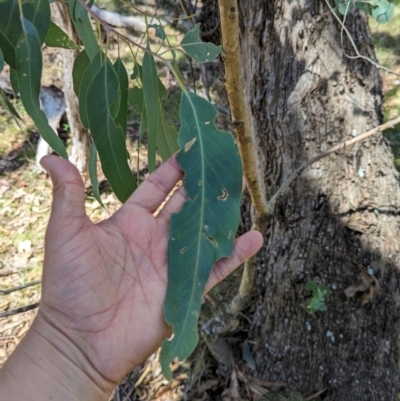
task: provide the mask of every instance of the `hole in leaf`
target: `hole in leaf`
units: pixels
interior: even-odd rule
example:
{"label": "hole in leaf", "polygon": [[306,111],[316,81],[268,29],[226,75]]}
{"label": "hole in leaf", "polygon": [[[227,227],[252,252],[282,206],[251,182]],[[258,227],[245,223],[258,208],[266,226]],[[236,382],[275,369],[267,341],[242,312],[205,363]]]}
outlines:
{"label": "hole in leaf", "polygon": [[184,149],[185,152],[189,151],[192,147],[196,141],[197,139],[195,136],[194,138],[185,144]]}
{"label": "hole in leaf", "polygon": [[228,195],[229,195],[227,190],[224,187],[222,190],[222,194],[216,197],[219,199],[223,201],[226,201],[228,197]]}
{"label": "hole in leaf", "polygon": [[204,234],[202,234],[204,238],[205,238],[212,243],[213,246],[216,247],[218,246],[217,242],[211,237],[203,233]]}
{"label": "hole in leaf", "polygon": [[180,251],[180,254],[184,254],[188,249],[188,247],[187,246],[183,247]]}

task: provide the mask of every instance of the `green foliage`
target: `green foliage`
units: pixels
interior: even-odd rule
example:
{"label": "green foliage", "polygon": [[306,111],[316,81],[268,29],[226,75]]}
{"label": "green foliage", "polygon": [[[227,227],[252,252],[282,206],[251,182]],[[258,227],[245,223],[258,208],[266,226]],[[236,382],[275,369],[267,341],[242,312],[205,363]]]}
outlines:
{"label": "green foliage", "polygon": [[121,126],[123,132],[126,136],[127,122],[127,117],[128,95],[128,91],[129,81],[127,72],[125,67],[120,58],[118,58],[114,64],[114,68],[116,72],[119,82],[120,97],[119,108],[118,113],[115,119],[116,124]]}
{"label": "green foliage", "polygon": [[170,234],[168,246],[168,286],[164,309],[166,322],[174,328],[174,338],[163,342],[160,359],[164,375],[171,379],[170,364],[176,356],[181,360],[189,356],[198,342],[197,325],[203,292],[213,266],[220,258],[230,255],[239,221],[239,203],[241,195],[242,178],[241,160],[233,137],[230,133],[218,130],[215,125],[217,110],[206,100],[192,93],[183,92],[180,108],[181,127],[179,131],[179,143],[181,150],[177,159],[185,173],[184,185],[188,199],[179,213],[172,216],[170,224]]}
{"label": "green foliage", "polygon": [[99,50],[99,48],[96,37],[94,34],[88,14],[86,8],[85,10],[78,0],[68,0],[70,16],[82,42],[88,55],[91,60],[95,57]]}
{"label": "green foliage", "polygon": [[50,23],[50,4],[48,0],[27,0],[22,4],[23,13],[24,17],[33,24],[39,37],[40,43],[42,45],[49,29]]}
{"label": "green foliage", "polygon": [[80,86],[85,72],[90,63],[90,59],[85,49],[83,51],[79,53],[79,54],[75,60],[73,68],[72,76],[73,82],[73,88],[76,95],[79,99],[80,91]]}
{"label": "green foliage", "polygon": [[[164,28],[159,24],[148,25],[163,42],[163,46],[169,46],[171,59],[151,51],[149,39],[143,57],[143,67],[136,61],[130,82],[122,58],[111,59],[101,40],[96,37],[88,12],[91,2],[84,4],[77,0],[68,0],[69,14],[83,44],[83,49],[75,60],[72,77],[74,90],[79,100],[79,112],[82,125],[90,131],[93,143],[90,147],[89,173],[95,198],[101,203],[97,174],[97,156],[99,157],[103,172],[119,200],[124,203],[137,187],[129,162],[129,155],[126,145],[127,109],[129,104],[141,117],[141,134],[147,131],[149,172],[155,170],[157,153],[165,161],[180,149],[177,159],[185,172],[184,186],[189,197],[181,212],[172,216],[168,249],[169,279],[164,311],[167,322],[173,326],[175,335],[173,340],[164,342],[161,359],[165,375],[170,376],[169,364],[175,357],[186,358],[197,344],[197,324],[203,292],[211,270],[217,260],[230,255],[239,221],[239,206],[242,184],[242,173],[240,157],[233,137],[230,133],[218,130],[215,125],[216,109],[207,100],[186,91],[175,57],[179,47],[197,62],[209,62],[219,55],[221,47],[200,41],[198,24],[186,35],[178,47],[172,48]],[[50,21],[49,0],[25,0],[20,8],[17,0],[0,0],[0,65],[5,62],[10,65],[10,78],[15,94],[20,93],[22,103],[43,137],[57,153],[66,158],[67,152],[61,141],[50,127],[40,105],[39,97],[42,65],[41,46],[44,41],[47,45],[70,49],[79,48],[60,28]],[[157,72],[156,59],[165,62],[175,76],[183,91],[180,108],[180,131],[167,123],[163,104],[169,95]],[[0,91],[0,104],[12,115],[19,117],[4,93]]]}
{"label": "green foliage", "polygon": [[148,162],[149,172],[155,171],[156,151],[157,135],[160,130],[160,99],[158,77],[155,64],[154,57],[146,51],[143,60],[142,78],[144,101],[147,113],[148,150]]}
{"label": "green foliage", "polygon": [[306,283],[305,290],[312,292],[312,297],[307,300],[307,312],[313,315],[316,311],[326,311],[327,307],[325,303],[328,298],[331,294],[331,290],[327,286],[320,284],[316,283],[315,281],[311,280]]}
{"label": "green foliage", "polygon": [[0,73],[3,70],[4,66],[4,55],[1,49],[0,50]]}
{"label": "green foliage", "polygon": [[8,99],[6,94],[3,89],[0,88],[0,106],[4,109],[15,118],[21,119],[20,115],[18,113],[12,104]]}
{"label": "green foliage", "polygon": [[118,77],[110,61],[107,59],[102,61],[100,68],[95,75],[88,86],[86,95],[87,113],[88,124],[95,144],[98,151],[103,171],[116,195],[121,202],[125,202],[137,187],[137,185],[127,161],[127,154],[125,140],[125,134],[121,126],[116,124],[115,120],[118,114],[121,98],[120,94]]}
{"label": "green foliage", "polygon": [[74,43],[62,29],[52,22],[50,22],[49,29],[45,38],[45,44],[49,47],[57,47],[67,49],[77,50],[81,48]]}
{"label": "green foliage", "polygon": [[166,37],[162,26],[158,24],[149,24],[148,27],[150,28],[154,28],[156,32],[156,37],[161,38],[159,39],[164,40]]}
{"label": "green foliage", "polygon": [[338,10],[340,14],[345,15],[352,11],[356,8],[360,9],[369,14],[380,24],[385,24],[392,18],[394,10],[394,5],[387,0],[335,0],[336,5]]}
{"label": "green foliage", "polygon": [[198,62],[203,63],[209,62],[213,60],[218,56],[221,51],[222,46],[216,46],[211,43],[205,43],[201,41],[199,33],[200,24],[196,24],[186,35],[181,42],[180,45],[185,51],[188,55]]}
{"label": "green foliage", "polygon": [[16,67],[21,100],[27,112],[35,123],[41,135],[58,154],[64,158],[68,158],[66,150],[62,142],[49,125],[46,117],[44,113],[40,108],[39,94],[40,92],[40,82],[42,66],[41,47],[39,37],[35,28],[29,21],[23,18],[23,33],[16,49]]}
{"label": "green foliage", "polygon": [[104,206],[101,200],[99,189],[99,186],[97,174],[97,151],[96,147],[94,143],[92,143],[89,148],[89,154],[90,152],[89,161],[89,165],[88,167],[90,180],[93,187],[93,194],[95,198],[100,204],[104,209]]}

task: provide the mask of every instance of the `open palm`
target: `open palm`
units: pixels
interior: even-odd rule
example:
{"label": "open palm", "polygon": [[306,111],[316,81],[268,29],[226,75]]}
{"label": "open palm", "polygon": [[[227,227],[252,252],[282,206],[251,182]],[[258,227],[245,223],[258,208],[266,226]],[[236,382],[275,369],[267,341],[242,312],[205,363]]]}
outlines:
{"label": "open palm", "polygon": [[[111,217],[98,224],[93,224],[86,214],[84,203],[85,198],[83,182],[76,168],[67,161],[53,156],[43,158],[42,165],[50,174],[54,188],[52,212],[46,235],[42,298],[38,316],[75,344],[101,376],[114,383],[118,383],[127,372],[148,357],[170,333],[170,328],[164,323],[163,306],[167,283],[167,246],[170,214],[180,210],[185,198],[183,186],[172,195],[156,218],[153,214],[165,200],[172,189],[182,177],[182,172],[173,157],[148,178],[121,208]],[[214,268],[205,291],[210,289],[259,249],[263,240],[259,233],[249,232],[236,241],[232,256],[219,262]]]}

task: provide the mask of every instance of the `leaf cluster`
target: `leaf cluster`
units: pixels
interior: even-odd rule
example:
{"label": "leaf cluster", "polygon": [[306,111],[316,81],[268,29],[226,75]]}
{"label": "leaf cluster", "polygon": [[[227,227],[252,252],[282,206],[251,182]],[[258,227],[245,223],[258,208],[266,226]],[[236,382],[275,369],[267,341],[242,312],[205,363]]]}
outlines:
{"label": "leaf cluster", "polygon": [[392,18],[394,10],[394,5],[387,0],[335,0],[339,14],[346,15],[351,12],[356,8],[362,10],[373,17],[379,24],[385,24]]}
{"label": "leaf cluster", "polygon": [[[146,28],[155,30],[157,40],[169,48],[172,59],[167,60],[152,50],[148,31],[146,47],[139,45],[137,50],[144,51],[141,65],[132,51],[135,62],[133,71],[128,72],[121,58],[111,59],[107,48],[93,29],[91,18],[92,1],[68,0],[68,13],[82,43],[75,44],[63,30],[52,21],[49,0],[0,0],[0,71],[6,62],[10,68],[10,79],[15,95],[19,94],[26,111],[33,120],[41,135],[60,156],[68,158],[65,146],[50,126],[40,106],[39,94],[42,69],[42,45],[81,51],[75,60],[72,75],[73,89],[79,101],[79,114],[82,125],[89,130],[93,142],[90,146],[89,173],[95,198],[101,203],[97,173],[97,158],[99,158],[104,174],[119,200],[124,203],[139,185],[131,169],[129,152],[126,146],[127,109],[131,106],[140,117],[140,132],[148,137],[148,164],[150,173],[156,168],[156,154],[165,161],[178,151],[177,159],[185,173],[184,185],[188,198],[180,213],[172,215],[168,248],[168,286],[165,304],[165,316],[175,333],[173,340],[164,342],[160,360],[165,375],[171,377],[169,366],[175,357],[187,358],[197,344],[197,325],[202,296],[211,270],[217,260],[230,255],[239,221],[239,206],[242,184],[242,168],[237,146],[231,133],[218,130],[214,123],[218,111],[210,102],[187,90],[176,60],[176,51],[180,50],[199,63],[210,62],[218,56],[222,47],[200,41],[199,24],[190,29],[177,48],[172,48],[162,24],[151,23]],[[180,130],[167,123],[163,103],[169,94],[158,76],[156,59],[166,62],[182,90],[180,110]],[[4,92],[0,92],[0,105],[19,118]],[[107,33],[120,34],[108,26]],[[128,40],[121,35],[119,39]]]}
{"label": "leaf cluster", "polygon": [[327,307],[325,303],[328,298],[332,293],[330,289],[326,286],[322,284],[318,284],[318,283],[310,279],[305,286],[305,290],[309,291],[313,294],[307,301],[307,312],[312,315],[316,313],[314,312],[321,311],[326,311]]}

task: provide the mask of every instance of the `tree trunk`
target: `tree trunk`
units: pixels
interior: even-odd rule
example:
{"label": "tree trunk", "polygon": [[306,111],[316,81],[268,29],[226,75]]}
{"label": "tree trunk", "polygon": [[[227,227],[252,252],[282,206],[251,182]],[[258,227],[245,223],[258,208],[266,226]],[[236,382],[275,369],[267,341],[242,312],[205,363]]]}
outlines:
{"label": "tree trunk", "polygon": [[[266,380],[282,382],[308,396],[325,388],[333,399],[343,401],[394,400],[399,390],[398,348],[400,304],[399,289],[399,214],[400,196],[398,179],[390,149],[382,137],[378,135],[316,163],[301,176],[279,202],[265,234],[265,245],[258,257],[256,305],[248,341],[256,363],[257,376]],[[241,15],[243,71],[255,141],[258,147],[259,165],[264,177],[267,197],[271,197],[290,174],[305,161],[336,144],[381,124],[382,81],[376,68],[363,59],[350,59],[345,56],[340,41],[340,27],[323,0],[273,1],[248,0],[240,3]],[[346,25],[362,54],[375,59],[365,16],[358,12],[346,18]],[[333,291],[327,302],[327,311],[308,314],[306,301],[312,296],[304,287],[311,280],[327,285]],[[366,282],[353,297],[346,298],[345,291],[352,292],[361,278]],[[355,55],[350,42],[344,37],[344,49],[347,54]]]}
{"label": "tree trunk", "polygon": [[[78,51],[68,50],[63,50],[63,65],[64,81],[63,90],[65,97],[67,107],[66,111],[72,137],[72,147],[70,156],[70,160],[78,169],[81,174],[86,178],[89,155],[89,147],[91,140],[89,133],[82,125],[80,119],[78,101],[73,89],[72,78],[72,73],[74,61],[78,54]],[[76,43],[80,43],[79,37],[73,26],[69,16],[68,4],[61,1],[56,1],[52,6],[52,16],[55,23],[68,34],[69,37]]]}

